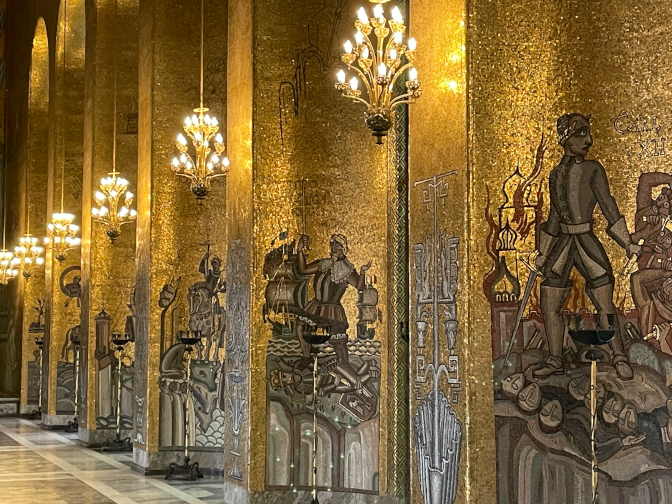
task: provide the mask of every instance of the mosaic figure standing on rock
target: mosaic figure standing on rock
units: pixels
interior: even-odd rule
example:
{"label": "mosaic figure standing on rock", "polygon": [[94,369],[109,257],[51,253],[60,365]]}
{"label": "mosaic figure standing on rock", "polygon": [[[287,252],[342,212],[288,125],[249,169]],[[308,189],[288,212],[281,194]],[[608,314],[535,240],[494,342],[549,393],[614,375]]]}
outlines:
{"label": "mosaic figure standing on rock", "polygon": [[538,255],[535,264],[545,278],[541,286],[540,301],[550,354],[543,367],[533,371],[533,378],[543,378],[565,372],[562,354],[565,329],[562,310],[572,288],[571,272],[574,267],[585,278],[587,294],[599,314],[600,325],[605,328],[612,326],[616,334],[610,345],[613,364],[620,380],[629,380],[633,378],[633,373],[623,348],[622,338],[613,298],[615,280],[611,264],[603,246],[593,231],[593,215],[597,204],[608,223],[607,234],[624,249],[629,260],[633,255],[639,255],[642,247],[632,242],[625,219],[621,213],[611,191],[604,167],[597,161],[584,159],[593,143],[591,128],[592,117],[575,113],[562,115],[557,121],[558,144],[565,150],[560,162],[551,172],[549,177],[550,211],[547,222],[541,225],[538,248]]}

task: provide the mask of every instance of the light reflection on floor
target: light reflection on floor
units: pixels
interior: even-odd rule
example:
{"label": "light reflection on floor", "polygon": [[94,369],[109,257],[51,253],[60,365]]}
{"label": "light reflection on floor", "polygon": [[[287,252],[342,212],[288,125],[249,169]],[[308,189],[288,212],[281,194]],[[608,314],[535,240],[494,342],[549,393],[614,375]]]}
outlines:
{"label": "light reflection on floor", "polygon": [[98,453],[75,444],[76,435],[42,430],[34,422],[13,418],[0,419],[0,503],[5,504],[178,504],[209,504],[223,502],[222,477],[208,476],[196,482],[167,482],[161,477],[144,477],[130,470],[131,454],[110,454]]}

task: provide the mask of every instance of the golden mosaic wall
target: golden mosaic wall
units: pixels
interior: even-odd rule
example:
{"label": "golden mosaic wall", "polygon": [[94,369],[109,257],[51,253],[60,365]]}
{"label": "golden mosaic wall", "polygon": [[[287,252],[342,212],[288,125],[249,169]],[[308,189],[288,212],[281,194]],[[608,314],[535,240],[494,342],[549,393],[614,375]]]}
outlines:
{"label": "golden mosaic wall", "polygon": [[114,114],[115,58],[116,53],[117,103],[116,121],[117,133],[116,169],[129,183],[128,190],[136,195],[138,86],[137,48],[138,36],[137,27],[138,1],[117,1],[117,18],[114,14],[115,1],[98,4],[95,16],[90,15],[88,29],[97,35],[89,39],[89,58],[87,66],[87,93],[89,106],[86,111],[83,210],[82,254],[83,258],[82,331],[84,335],[88,334],[88,361],[85,370],[87,377],[87,405],[85,426],[90,429],[96,429],[96,417],[108,417],[111,413],[109,402],[100,400],[110,395],[109,389],[116,387],[113,383],[99,383],[100,360],[104,351],[96,345],[95,317],[104,309],[111,317],[111,329],[113,333],[124,333],[127,314],[131,316],[132,293],[135,282],[135,223],[122,225],[121,236],[112,243],[105,232],[105,226],[90,218],[95,193],[102,177],[107,177],[112,170]]}
{"label": "golden mosaic wall", "polygon": [[[272,354],[267,345],[272,336],[270,324],[264,323],[262,309],[267,282],[262,275],[264,256],[278,246],[278,234],[287,230],[288,243],[306,233],[312,240],[309,261],[328,256],[330,235],[341,232],[349,240],[347,256],[357,270],[371,259],[373,265],[368,273],[377,275],[382,317],[386,321],[387,271],[387,179],[386,148],[377,146],[363,122],[363,109],[340,96],[334,88],[336,71],[340,68],[340,41],[352,36],[357,5],[349,3],[344,9],[337,9],[337,2],[318,4],[306,1],[298,4],[286,2],[255,2],[254,67],[254,148],[253,181],[254,221],[253,282],[250,346],[250,376],[252,383],[250,403],[250,489],[257,491],[272,487],[268,475],[274,472],[274,461],[267,461],[270,412],[267,408],[267,381],[260,378],[268,373],[267,356]],[[376,330],[375,341],[381,343],[380,357],[382,375],[380,389],[379,440],[362,446],[364,452],[372,451],[372,471],[379,471],[379,491],[387,493],[387,390],[386,373],[388,364],[386,325],[381,323]],[[342,300],[350,324],[349,337],[354,342],[356,329],[356,289],[348,289]],[[305,185],[305,215],[302,203],[302,179]],[[291,485],[306,487],[292,476]]]}
{"label": "golden mosaic wall", "polygon": [[[1,298],[2,326],[0,340],[0,369],[0,388],[17,395],[20,393],[21,355],[21,337],[19,328],[21,315],[20,304],[16,295],[17,287],[13,281],[13,285],[1,286]],[[11,188],[14,182],[11,171],[7,169],[9,152],[7,138],[8,124],[8,117],[5,112],[1,121],[0,134],[2,134],[2,161],[7,164],[3,165],[2,182],[2,188],[10,197],[12,194]],[[11,250],[12,237],[19,232],[16,222],[18,215],[18,207],[7,202],[3,208],[3,219],[7,225],[6,240],[7,249]],[[7,2],[0,2],[0,12],[5,20],[0,29],[0,62],[6,69],[7,63]],[[2,89],[0,96],[0,110],[5,111],[10,101],[7,91],[8,90],[6,70],[1,81]]]}
{"label": "golden mosaic wall", "polygon": [[[22,171],[28,170],[27,180],[21,180],[21,189],[27,186],[27,190],[22,190],[23,198],[20,219],[22,236],[27,230],[27,216],[30,220],[30,232],[39,239],[42,235],[44,222],[47,212],[47,190],[48,184],[47,169],[48,159],[46,147],[49,141],[48,115],[49,109],[49,58],[47,32],[44,20],[40,19],[36,28],[32,56],[30,79],[30,103],[28,127],[26,133],[31,146],[29,151],[26,145],[26,163]],[[23,314],[22,377],[21,404],[37,403],[38,383],[29,379],[29,363],[38,363],[34,352],[38,349],[33,340],[41,334],[30,334],[28,330],[31,323],[38,321],[39,312],[33,309],[39,306],[38,300],[44,299],[44,271],[42,267],[38,267],[27,282],[21,274],[18,287],[23,290]],[[26,214],[27,191],[29,194],[28,208],[29,218]],[[33,373],[40,374],[36,368]]]}
{"label": "golden mosaic wall", "polygon": [[[136,328],[139,338],[136,344],[136,401],[140,418],[160,419],[159,367],[162,354],[162,308],[158,306],[164,284],[179,285],[174,307],[172,335],[169,328],[164,336],[164,349],[175,342],[177,330],[188,330],[189,311],[186,298],[188,288],[204,277],[199,272],[199,265],[209,241],[211,257],[218,256],[226,268],[226,182],[223,178],[213,181],[211,190],[202,204],[198,204],[187,183],[172,172],[170,161],[176,154],[175,139],[182,130],[184,119],[199,103],[199,45],[200,1],[180,2],[160,1],[141,4],[139,14],[140,45],[138,167],[137,207],[138,211],[136,265]],[[220,122],[222,131],[226,129],[226,102],[225,51],[227,38],[225,28],[227,6],[225,2],[206,2],[205,17],[205,61],[206,81],[205,104]],[[160,445],[160,422],[147,420],[136,426],[135,440],[137,451],[156,452]]]}
{"label": "golden mosaic wall", "polygon": [[[504,182],[520,166],[516,184],[532,175],[539,146],[545,146],[543,168],[530,187],[530,194],[536,195],[539,187],[543,193],[544,221],[548,210],[548,174],[561,160],[562,150],[557,144],[555,122],[563,113],[576,112],[592,115],[593,145],[587,157],[603,164],[614,196],[631,232],[634,228],[636,196],[640,174],[652,172],[670,173],[666,144],[670,118],[665,103],[670,93],[670,72],[667,64],[670,10],[669,5],[654,1],[593,3],[536,1],[521,3],[476,1],[471,4],[470,65],[470,162],[473,167],[471,249],[473,288],[473,334],[491,334],[490,307],[483,293],[482,279],[495,268],[486,243],[492,229],[484,215],[492,214],[496,221],[498,207],[504,203]],[[594,228],[611,261],[616,277],[615,302],[624,320],[638,325],[628,275],[619,275],[627,259],[624,251],[605,233],[607,223],[599,209],[595,213]],[[548,471],[536,487],[555,494],[556,502],[577,503],[586,499],[578,494],[590,490],[588,463],[583,464],[574,483],[561,478],[556,460],[549,455],[542,459]],[[639,493],[625,502],[667,502],[665,491],[652,490],[670,483],[654,483],[646,474],[638,476],[637,484],[627,476],[615,486],[600,477],[601,493],[609,502],[622,499],[636,485]],[[523,481],[530,474],[515,466],[498,475],[499,502],[535,502],[521,494],[518,498],[508,480]],[[635,385],[646,370],[637,366],[644,363],[637,355],[652,355],[653,361],[668,359],[664,350],[657,352],[640,340],[631,345],[628,358],[635,371]],[[577,283],[566,309],[573,311],[594,309],[583,291],[584,281],[577,277]],[[626,448],[619,453],[620,467],[627,472],[641,464],[627,460],[628,452]],[[497,421],[500,426],[506,417],[500,400]],[[607,366],[599,376],[611,387]],[[531,306],[539,306],[535,289]],[[528,274],[521,274],[521,291]],[[647,383],[657,383],[657,377],[649,376]],[[495,386],[498,391],[502,383],[498,377]]]}
{"label": "golden mosaic wall", "polygon": [[[410,107],[409,151],[410,243],[410,279],[411,290],[410,331],[411,501],[415,503],[429,503],[430,484],[424,479],[435,470],[445,471],[440,480],[440,500],[447,502],[493,502],[494,482],[494,457],[492,442],[491,381],[489,335],[474,330],[472,261],[473,255],[471,225],[474,196],[469,182],[473,167],[468,162],[468,86],[467,77],[468,45],[467,14],[464,2],[448,2],[439,9],[435,2],[413,0],[410,5],[411,32],[418,40],[418,74],[423,86],[423,96]],[[439,432],[425,417],[428,412],[442,416],[442,428]],[[437,454],[433,442],[437,438],[446,451]],[[445,402],[436,400],[436,389],[445,395]],[[442,364],[447,372],[438,372]]]}
{"label": "golden mosaic wall", "polygon": [[[61,197],[63,193],[63,211],[75,215],[74,223],[81,226],[82,162],[83,114],[85,12],[83,0],[71,0],[67,5],[67,22],[63,39],[64,5],[60,9],[56,50],[55,91],[51,96],[55,98],[54,113],[55,120],[49,146],[50,150],[49,169],[52,196],[47,207],[48,214],[61,211]],[[73,398],[62,397],[62,407],[57,406],[57,385],[59,370],[58,362],[74,361],[73,351],[65,354],[66,332],[80,323],[80,307],[77,299],[67,302],[70,298],[64,294],[60,284],[76,283],[75,276],[80,274],[80,252],[78,248],[68,252],[66,261],[62,263],[56,261],[51,250],[47,249],[45,271],[48,325],[45,357],[48,361],[48,402],[44,406],[45,413],[52,415],[60,411],[67,413],[74,411]],[[61,364],[61,380],[74,384],[74,370],[67,371]],[[61,192],[62,170],[65,162],[65,190]]]}

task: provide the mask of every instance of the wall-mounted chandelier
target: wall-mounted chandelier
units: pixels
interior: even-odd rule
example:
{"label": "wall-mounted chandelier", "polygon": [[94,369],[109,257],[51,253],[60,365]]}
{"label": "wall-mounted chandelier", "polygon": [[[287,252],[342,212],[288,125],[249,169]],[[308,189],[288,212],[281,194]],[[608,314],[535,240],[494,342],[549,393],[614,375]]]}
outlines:
{"label": "wall-mounted chandelier", "polygon": [[101,179],[100,188],[94,195],[97,207],[92,207],[92,215],[94,220],[104,225],[106,233],[112,243],[121,235],[121,225],[133,222],[136,218],[138,212],[131,208],[135,195],[128,191],[129,182],[120,176],[116,169],[117,120],[117,50],[116,46],[117,8],[117,0],[115,0],[115,15],[114,38],[115,43],[114,66],[114,102],[112,171],[109,176]]}
{"label": "wall-mounted chandelier", "polygon": [[14,266],[21,269],[23,275],[26,279],[30,278],[37,267],[44,265],[44,259],[42,255],[44,248],[38,245],[38,238],[33,236],[28,232],[19,239],[19,245],[15,247],[13,263]]}
{"label": "wall-mounted chandelier", "polygon": [[[44,240],[45,245],[50,246],[57,261],[61,263],[66,260],[68,250],[78,247],[81,243],[81,239],[76,236],[80,228],[73,223],[75,216],[72,214],[64,212],[64,194],[65,190],[64,186],[65,176],[65,137],[63,140],[63,160],[61,174],[61,199],[60,212],[52,213],[52,222],[47,225],[47,235]],[[66,71],[66,38],[67,0],[64,1],[63,40],[63,79],[65,79]],[[65,127],[62,134],[65,135]]]}
{"label": "wall-mounted chandelier", "polygon": [[13,256],[12,252],[6,250],[3,245],[3,248],[0,252],[0,285],[6,285],[12,279],[18,276],[19,271],[16,267],[12,265]]}
{"label": "wall-mounted chandelier", "polygon": [[[392,112],[394,108],[407,103],[412,103],[422,95],[414,63],[416,52],[416,40],[410,37],[404,44],[404,35],[406,28],[401,11],[395,6],[391,11],[391,19],[385,19],[383,4],[390,0],[371,0],[375,5],[371,19],[363,7],[358,10],[358,18],[355,22],[356,33],[354,46],[350,40],[346,41],[341,59],[356,75],[348,80],[343,70],[338,71],[336,88],[346,97],[366,105],[365,121],[379,144],[392,126]],[[400,91],[396,85],[400,78],[405,79],[405,87]],[[366,92],[364,97],[360,86],[360,79]]]}
{"label": "wall-mounted chandelier", "polygon": [[[201,33],[200,56],[200,106],[194,110],[194,115],[185,119],[183,127],[188,139],[181,133],[177,136],[176,145],[180,155],[172,159],[172,169],[178,175],[189,179],[192,191],[199,201],[206,197],[212,179],[223,176],[229,171],[229,160],[224,154],[225,147],[223,138],[219,131],[219,123],[217,119],[207,113],[209,109],[204,107],[203,102],[204,78],[204,0],[201,0]],[[194,155],[190,153],[189,143],[192,143]]]}
{"label": "wall-mounted chandelier", "polygon": [[[98,222],[102,223],[106,226],[105,230],[112,243],[121,235],[121,225],[135,221],[137,214],[136,210],[131,208],[134,199],[134,195],[128,191],[128,182],[125,178],[117,177],[118,174],[113,165],[113,172],[109,174],[111,176],[101,179],[100,190],[96,192],[94,196],[98,208],[92,208],[93,219]],[[120,209],[120,204],[123,200],[123,203]]]}
{"label": "wall-mounted chandelier", "polygon": [[51,246],[55,259],[62,264],[67,258],[67,251],[73,249],[80,245],[81,239],[76,237],[80,227],[72,223],[75,217],[73,214],[62,212],[52,213],[52,221],[47,227],[47,235],[44,241],[45,245]]}
{"label": "wall-mounted chandelier", "polygon": [[[44,248],[38,245],[38,238],[31,235],[30,230],[30,203],[29,172],[31,165],[31,143],[32,129],[29,123],[27,143],[27,161],[25,171],[25,195],[26,233],[19,240],[19,245],[14,248],[14,259],[11,261],[13,266],[22,270],[22,274],[26,279],[30,278],[37,267],[44,265],[44,259],[42,255]],[[31,112],[32,98],[32,84],[29,85],[28,110],[28,115],[29,121],[32,116]]]}

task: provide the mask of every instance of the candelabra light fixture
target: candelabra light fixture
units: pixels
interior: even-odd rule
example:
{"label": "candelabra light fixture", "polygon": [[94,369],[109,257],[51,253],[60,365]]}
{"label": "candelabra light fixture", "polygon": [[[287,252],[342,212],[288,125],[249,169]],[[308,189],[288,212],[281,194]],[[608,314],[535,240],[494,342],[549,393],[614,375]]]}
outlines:
{"label": "candelabra light fixture", "polygon": [[[369,0],[375,4],[372,18],[362,6],[358,11],[358,18],[355,22],[356,33],[354,45],[349,39],[345,43],[341,59],[355,75],[348,80],[345,71],[341,69],[337,74],[336,88],[341,91],[342,95],[366,106],[365,122],[372,132],[377,144],[382,144],[382,140],[392,126],[393,120],[392,114],[394,109],[403,104],[412,103],[421,96],[420,84],[414,64],[416,53],[416,42],[414,38],[404,39],[406,28],[401,12],[397,6],[391,9],[391,19],[385,19],[383,4],[390,0]],[[405,79],[405,88],[400,89],[396,84],[399,79]],[[365,95],[360,88],[360,79],[363,84]]]}
{"label": "candelabra light fixture", "polygon": [[19,245],[15,247],[13,263],[14,266],[21,269],[23,275],[26,279],[30,278],[37,267],[44,265],[44,259],[42,255],[44,248],[38,245],[38,238],[31,235],[29,231],[19,239]]}
{"label": "candelabra light fixture", "polygon": [[61,212],[52,213],[52,222],[47,225],[47,235],[44,240],[45,245],[51,246],[55,259],[61,263],[66,260],[68,251],[80,245],[81,240],[77,235],[80,227],[72,223],[75,217],[74,215],[63,211],[63,205],[61,205]]}
{"label": "candelabra light fixture", "polygon": [[94,220],[104,224],[106,233],[112,243],[121,235],[121,225],[135,221],[137,214],[136,210],[131,208],[135,196],[128,189],[129,182],[125,179],[117,176],[116,168],[109,176],[101,179],[100,190],[95,193],[94,197],[98,207],[92,208],[92,213]]}
{"label": "candelabra light fixture", "polygon": [[[63,263],[67,257],[68,250],[78,247],[81,243],[81,239],[77,237],[79,226],[73,224],[75,216],[64,211],[65,153],[65,141],[63,141],[63,158],[61,174],[61,199],[60,212],[56,212],[52,214],[52,220],[47,227],[47,235],[44,240],[45,245],[50,246],[55,258],[59,263]],[[64,1],[63,39],[63,75],[66,76],[66,40],[67,0]]]}
{"label": "candelabra light fixture", "polygon": [[13,264],[12,266],[13,253],[5,249],[3,243],[3,248],[0,252],[0,285],[6,285],[12,279],[18,276],[19,271]]}
{"label": "candelabra light fixture", "polygon": [[128,189],[129,182],[124,178],[118,177],[119,173],[116,170],[117,119],[117,61],[116,38],[117,10],[117,1],[115,0],[115,20],[114,35],[115,43],[114,66],[114,101],[112,171],[109,176],[101,179],[100,190],[95,192],[94,197],[97,207],[92,207],[92,216],[94,220],[104,225],[106,233],[112,243],[121,235],[121,225],[135,221],[137,214],[136,210],[131,208],[135,196]]}
{"label": "candelabra light fixture", "polygon": [[[172,169],[179,176],[187,178],[190,182],[192,191],[199,201],[205,198],[209,190],[212,179],[226,175],[230,168],[229,160],[224,154],[225,149],[224,140],[219,130],[219,123],[215,116],[208,115],[209,109],[203,105],[204,73],[204,0],[201,0],[201,34],[200,57],[200,106],[194,110],[194,115],[186,117],[183,127],[188,139],[181,133],[177,136],[176,145],[179,155],[172,160]],[[193,146],[192,155],[189,143]]]}

